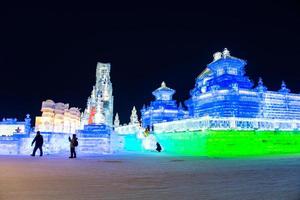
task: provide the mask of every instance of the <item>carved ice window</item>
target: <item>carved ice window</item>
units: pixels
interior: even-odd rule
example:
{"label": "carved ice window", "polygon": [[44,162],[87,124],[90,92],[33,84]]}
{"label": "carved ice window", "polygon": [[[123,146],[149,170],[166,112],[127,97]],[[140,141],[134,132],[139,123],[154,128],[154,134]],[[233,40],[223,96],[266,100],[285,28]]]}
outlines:
{"label": "carved ice window", "polygon": [[229,67],[228,70],[228,74],[237,75],[237,69],[235,68]]}

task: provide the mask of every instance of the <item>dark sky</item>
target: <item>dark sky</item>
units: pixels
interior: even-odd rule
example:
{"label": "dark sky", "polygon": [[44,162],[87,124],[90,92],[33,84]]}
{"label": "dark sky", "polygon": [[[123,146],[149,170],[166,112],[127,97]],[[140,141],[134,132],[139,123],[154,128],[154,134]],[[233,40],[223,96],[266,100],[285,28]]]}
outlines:
{"label": "dark sky", "polygon": [[172,88],[176,90],[175,99],[181,101],[186,100],[189,96],[189,90],[193,88],[196,77],[212,59],[212,54],[217,51],[222,51],[225,46],[230,50],[232,55],[247,60],[248,64],[246,69],[247,73],[255,83],[260,75],[269,89],[276,90],[280,88],[281,80],[285,80],[289,88],[296,93],[300,93],[300,3],[296,1],[286,1],[279,3],[266,0],[234,3],[229,1],[192,4],[114,4],[110,5],[102,3],[95,5],[67,4],[53,5],[23,5],[19,4],[2,6],[0,16],[0,67],[1,71],[0,86],[0,117],[16,117],[23,119],[28,112],[33,116],[40,115],[41,101],[48,99],[68,103],[72,106],[85,108],[87,98],[95,82],[96,62],[110,62],[112,66],[111,78],[113,85],[115,100],[114,111],[119,113],[122,123],[128,122],[131,110],[134,105],[139,109],[152,99],[151,92],[158,87],[163,80]]}

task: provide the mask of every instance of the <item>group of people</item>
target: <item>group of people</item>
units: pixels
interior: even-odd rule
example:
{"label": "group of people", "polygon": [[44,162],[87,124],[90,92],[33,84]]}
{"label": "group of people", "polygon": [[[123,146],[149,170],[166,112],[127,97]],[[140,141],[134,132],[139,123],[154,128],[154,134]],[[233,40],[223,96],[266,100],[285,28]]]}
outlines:
{"label": "group of people", "polygon": [[[34,152],[30,155],[33,156],[35,156],[37,150],[39,149],[40,153],[40,156],[43,156],[43,151],[42,147],[44,142],[43,137],[40,133],[40,131],[37,131],[37,133],[31,144],[32,147],[34,143],[35,145],[33,151]],[[71,137],[68,138],[68,139],[70,143],[70,157],[68,158],[76,158],[76,151],[75,149],[78,145],[78,139],[76,136],[76,134],[73,134],[71,139]],[[157,141],[156,143],[156,151],[161,152],[162,148],[160,144]],[[150,127],[147,127],[144,133],[144,136],[147,137],[150,133]]]}
{"label": "group of people", "polygon": [[[43,151],[42,147],[44,142],[43,137],[40,133],[40,131],[37,131],[37,133],[31,144],[32,147],[34,143],[35,145],[33,150],[33,154],[32,152],[31,156],[35,156],[37,150],[39,149],[40,153],[40,156],[43,156]],[[76,158],[76,153],[75,149],[78,145],[78,137],[77,139],[76,134],[73,134],[72,138],[69,137],[68,139],[70,143],[70,157],[68,158]]]}

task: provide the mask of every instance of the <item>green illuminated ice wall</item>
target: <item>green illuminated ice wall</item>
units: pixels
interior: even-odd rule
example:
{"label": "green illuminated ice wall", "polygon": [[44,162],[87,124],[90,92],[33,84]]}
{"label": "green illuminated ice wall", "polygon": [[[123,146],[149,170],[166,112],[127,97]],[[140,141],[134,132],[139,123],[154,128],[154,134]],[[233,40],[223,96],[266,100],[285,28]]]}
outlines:
{"label": "green illuminated ice wall", "polygon": [[289,154],[300,153],[300,132],[290,131],[292,132],[284,131],[241,131],[227,130],[225,131],[207,131],[185,132],[180,132],[156,134],[157,139],[163,147],[164,152],[173,154],[202,156],[215,157],[226,157],[247,156],[270,155]]}

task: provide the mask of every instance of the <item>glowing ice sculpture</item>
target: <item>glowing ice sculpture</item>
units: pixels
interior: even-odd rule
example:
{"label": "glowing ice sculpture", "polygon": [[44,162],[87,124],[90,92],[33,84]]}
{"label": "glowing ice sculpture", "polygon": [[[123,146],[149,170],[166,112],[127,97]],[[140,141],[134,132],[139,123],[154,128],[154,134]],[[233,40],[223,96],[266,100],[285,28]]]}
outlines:
{"label": "glowing ice sculpture", "polygon": [[152,101],[148,107],[144,106],[141,110],[142,118],[142,126],[144,127],[151,126],[156,123],[168,121],[172,121],[187,118],[188,116],[188,112],[183,108],[181,104],[177,105],[176,101],[172,99],[173,94],[174,96],[175,90],[172,89],[166,86],[165,82],[162,82],[161,87],[152,92],[152,93],[155,97],[155,101]]}
{"label": "glowing ice sculpture", "polygon": [[[111,66],[108,62],[107,64],[98,62],[97,64],[96,75],[96,84],[93,88],[91,95],[88,99],[87,104],[87,106],[82,115],[82,119],[81,120],[82,124],[81,127],[83,128],[84,125],[98,123],[100,122],[95,121],[95,115],[102,116],[103,114],[105,119],[104,124],[105,124],[112,127],[113,125],[113,97],[112,93],[113,91],[112,84],[110,80],[110,72]],[[101,109],[99,109],[99,103],[103,104]]]}
{"label": "glowing ice sculpture", "polygon": [[80,143],[79,150],[83,153],[95,154],[100,153],[112,153],[114,150],[112,146],[113,142],[112,139],[117,140],[118,138],[112,136],[113,130],[113,101],[112,90],[113,92],[112,84],[110,80],[110,69],[111,67],[109,63],[108,64],[100,63],[98,61],[96,72],[96,85],[94,86],[90,96],[87,101],[87,106],[82,115],[81,122],[81,130],[78,131],[79,141]]}
{"label": "glowing ice sculpture", "polygon": [[126,124],[120,125],[119,117],[120,116],[116,115],[115,120],[115,133],[122,135],[131,134],[138,134],[138,132],[145,130],[141,127],[135,106],[133,106],[133,108],[131,112],[130,120],[129,124]]}
{"label": "glowing ice sculpture", "polygon": [[116,113],[114,123],[114,127],[119,127],[120,126],[120,122],[118,113]]}
{"label": "glowing ice sculpture", "polygon": [[283,81],[279,91],[270,91],[265,87],[260,77],[256,88],[245,74],[245,69],[246,61],[235,57],[231,56],[229,51],[225,48],[222,53],[218,52],[214,55],[214,59],[196,79],[195,87],[190,92],[191,97],[185,103],[189,112],[189,119],[179,120],[171,122],[163,122],[155,124],[154,128],[156,132],[166,132],[190,130],[211,129],[224,129],[255,130],[296,130],[300,129],[300,94],[291,93]]}
{"label": "glowing ice sculpture", "polygon": [[80,128],[80,112],[78,108],[73,107],[69,108],[69,104],[59,103],[55,103],[55,102],[51,100],[47,100],[42,102],[42,106],[41,110],[42,112],[42,116],[36,117],[35,126],[35,130],[38,131],[44,132],[59,133],[75,133],[76,130]]}

